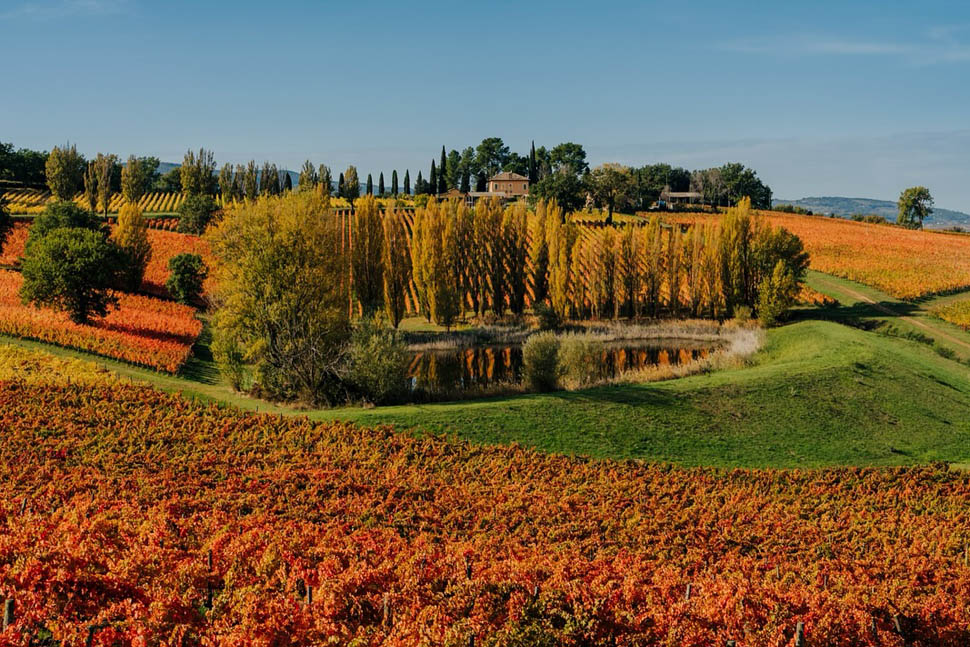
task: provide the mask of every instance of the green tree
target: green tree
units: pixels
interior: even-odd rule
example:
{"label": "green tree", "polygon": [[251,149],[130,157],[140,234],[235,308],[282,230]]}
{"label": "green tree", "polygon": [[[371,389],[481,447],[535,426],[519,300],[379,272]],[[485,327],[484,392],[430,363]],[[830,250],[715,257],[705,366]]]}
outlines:
{"label": "green tree", "polygon": [[549,158],[553,171],[567,171],[578,177],[584,174],[589,168],[586,158],[586,153],[584,149],[581,145],[570,142],[566,142],[558,145],[551,150],[549,154]]}
{"label": "green tree", "polygon": [[166,289],[173,299],[184,304],[196,304],[200,302],[205,280],[209,274],[201,255],[189,253],[180,253],[169,259],[167,267],[170,272],[165,284]]}
{"label": "green tree", "polygon": [[432,194],[438,194],[438,186],[437,173],[434,159],[431,164],[430,176],[428,184],[427,193]]}
{"label": "green tree", "polygon": [[104,216],[107,216],[110,204],[111,194],[111,175],[113,167],[116,161],[116,156],[99,153],[94,161],[95,171],[97,178],[97,203]]}
{"label": "green tree", "polygon": [[448,165],[445,147],[442,145],[438,170],[438,178],[436,190],[436,193],[441,194],[447,193],[448,189]]}
{"label": "green tree", "polygon": [[608,211],[606,222],[611,225],[613,219],[614,208],[626,206],[630,199],[632,186],[629,168],[613,163],[606,163],[594,169],[588,175],[588,188],[598,203],[607,207]]}
{"label": "green tree", "polygon": [[383,245],[384,231],[377,203],[372,194],[369,193],[357,201],[353,222],[353,234],[351,238],[351,260],[352,282],[355,295],[365,316],[372,316],[382,307],[384,270],[383,261]]}
{"label": "green tree", "polygon": [[121,173],[121,192],[126,201],[137,204],[148,191],[154,181],[154,177],[157,173],[157,167],[158,163],[156,158],[138,158],[130,155]]}
{"label": "green tree", "polygon": [[183,159],[183,163],[179,169],[182,189],[187,195],[213,194],[217,185],[215,174],[216,164],[214,154],[201,147],[197,155],[191,150],[187,151]]}
{"label": "green tree", "polygon": [[501,171],[505,165],[510,154],[509,147],[505,145],[502,139],[497,137],[483,139],[476,150],[475,163],[477,171],[488,179]]}
{"label": "green tree", "polygon": [[182,192],[181,175],[181,167],[175,167],[167,172],[159,178],[155,185],[156,190],[164,192]]}
{"label": "green tree", "polygon": [[96,212],[98,203],[98,181],[97,170],[94,162],[89,162],[83,179],[84,187],[84,201],[91,212]]}
{"label": "green tree", "polygon": [[535,144],[532,140],[528,165],[528,177],[530,185],[532,185],[536,183],[538,179],[538,173]]}
{"label": "green tree", "polygon": [[211,196],[204,194],[189,194],[178,208],[178,219],[177,232],[201,235],[206,230],[218,208]]}
{"label": "green tree", "polygon": [[354,206],[354,202],[360,195],[360,184],[356,167],[350,164],[344,174],[345,179],[343,195],[350,203],[352,209]]}
{"label": "green tree", "polygon": [[781,319],[790,307],[795,304],[799,290],[798,282],[786,266],[783,260],[778,260],[769,276],[764,279],[759,287],[757,314],[760,322],[766,327],[771,326]]}
{"label": "green tree", "polygon": [[770,209],[772,192],[770,188],[759,179],[755,171],[739,163],[729,163],[720,167],[720,179],[723,184],[724,192],[731,203],[735,204],[745,197],[750,198],[752,208],[759,209]]}
{"label": "green tree", "polygon": [[319,171],[319,180],[321,184],[323,195],[330,196],[333,189],[333,183],[332,172],[328,166],[321,164]]}
{"label": "green tree", "polygon": [[422,173],[419,169],[417,178],[415,184],[414,191],[415,195],[426,194],[428,193],[425,183],[422,176]]}
{"label": "green tree", "polygon": [[567,170],[560,170],[551,173],[537,182],[530,190],[530,198],[550,200],[554,200],[562,207],[565,218],[565,213],[579,209],[583,206],[585,189],[581,178]]}
{"label": "green tree", "polygon": [[366,186],[366,195],[373,196],[374,193],[373,188],[374,190],[373,183],[372,174],[369,173],[367,177]]}
{"label": "green tree", "polygon": [[59,201],[49,203],[45,206],[44,211],[35,218],[28,231],[27,248],[54,230],[62,228],[82,228],[97,232],[107,236],[107,230],[103,221],[94,213],[83,208],[71,201]]}
{"label": "green tree", "polygon": [[289,192],[293,190],[292,179],[291,174],[285,170],[281,171],[283,177],[282,188],[283,192]]}
{"label": "green tree", "polygon": [[250,160],[247,165],[244,182],[244,193],[246,198],[250,200],[255,200],[259,194],[259,172],[255,160]]}
{"label": "green tree", "polygon": [[235,179],[233,173],[233,166],[229,163],[225,163],[219,173],[218,182],[223,202],[223,204],[227,204],[233,197],[235,183]]}
{"label": "green tree", "polygon": [[453,188],[459,188],[463,174],[462,167],[461,154],[456,150],[452,150],[448,153],[447,162],[446,184],[448,189]]}
{"label": "green tree", "polygon": [[345,197],[345,180],[343,171],[339,175],[338,185],[337,189],[338,193],[337,192],[338,197]]}
{"label": "green tree", "polygon": [[299,176],[297,186],[299,191],[305,191],[313,189],[318,185],[320,178],[317,170],[310,160],[306,160],[303,165]]}
{"label": "green tree", "polygon": [[385,197],[386,192],[385,189],[385,184],[384,179],[383,172],[380,172],[379,176],[378,187],[378,195],[381,197]]}
{"label": "green tree", "polygon": [[922,229],[924,219],[931,215],[934,201],[928,189],[922,185],[905,189],[900,195],[898,203],[898,215],[897,222],[905,227]]}
{"label": "green tree", "polygon": [[399,192],[398,175],[397,171],[393,169],[392,173],[391,184],[391,195],[395,197],[397,196]]}
{"label": "green tree", "polygon": [[409,170],[406,169],[403,185],[403,190],[405,195],[411,195],[411,185],[410,181]]}
{"label": "green tree", "polygon": [[47,158],[45,166],[46,177],[48,186],[55,200],[71,200],[81,188],[86,167],[85,159],[77,151],[75,145],[69,144],[63,147],[54,147]]}
{"label": "green tree", "polygon": [[216,303],[220,304],[213,318],[213,350],[219,364],[235,384],[242,387],[244,369],[251,369],[253,386],[273,399],[303,401],[313,405],[332,404],[344,398],[340,385],[341,364],[351,331],[347,303],[349,281],[347,260],[341,252],[341,230],[337,219],[330,217],[329,200],[316,192],[296,192],[277,197],[265,197],[232,210],[207,234],[216,260]]}
{"label": "green tree", "polygon": [[83,228],[58,228],[49,232],[26,249],[21,265],[23,280],[19,297],[26,304],[49,307],[55,310],[66,312],[71,321],[78,324],[87,324],[92,316],[103,317],[118,302],[114,292],[119,280],[119,273],[124,266],[123,254],[116,246],[107,241],[103,233]]}

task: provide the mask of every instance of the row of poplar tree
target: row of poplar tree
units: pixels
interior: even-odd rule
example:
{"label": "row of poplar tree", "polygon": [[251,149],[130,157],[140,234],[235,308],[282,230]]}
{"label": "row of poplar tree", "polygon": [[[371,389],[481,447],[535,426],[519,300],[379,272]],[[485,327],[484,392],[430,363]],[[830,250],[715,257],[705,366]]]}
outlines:
{"label": "row of poplar tree", "polygon": [[482,200],[471,209],[462,200],[432,201],[415,211],[410,226],[405,214],[392,208],[381,212],[374,198],[359,199],[350,238],[352,291],[364,314],[384,310],[395,328],[407,313],[411,285],[418,310],[435,323],[448,327],[471,312],[474,316],[522,314],[528,306],[550,308],[559,319],[678,316],[721,318],[733,316],[741,305],[771,322],[794,302],[809,260],[800,240],[785,229],[774,228],[751,211],[747,198],[719,218],[688,225],[667,224],[655,218],[642,225],[594,228],[572,224],[555,201],[538,201],[534,213],[520,203],[505,207],[495,200]]}

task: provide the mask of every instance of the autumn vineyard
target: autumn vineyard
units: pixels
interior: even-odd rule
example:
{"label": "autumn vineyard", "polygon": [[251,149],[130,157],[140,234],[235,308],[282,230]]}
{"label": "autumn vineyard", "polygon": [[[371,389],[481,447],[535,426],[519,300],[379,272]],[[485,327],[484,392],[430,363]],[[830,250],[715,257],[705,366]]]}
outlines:
{"label": "autumn vineyard", "polygon": [[966,645],[970,599],[970,475],[938,466],[889,470],[847,469],[802,472],[694,469],[548,456],[515,447],[486,448],[374,429],[237,413],[122,381],[83,363],[0,346],[0,422],[5,430],[1,480],[10,485],[0,505],[0,594],[13,601],[11,625],[0,636],[2,645],[40,644],[44,636],[63,644],[332,644],[685,645],[789,645],[799,624],[808,645]]}

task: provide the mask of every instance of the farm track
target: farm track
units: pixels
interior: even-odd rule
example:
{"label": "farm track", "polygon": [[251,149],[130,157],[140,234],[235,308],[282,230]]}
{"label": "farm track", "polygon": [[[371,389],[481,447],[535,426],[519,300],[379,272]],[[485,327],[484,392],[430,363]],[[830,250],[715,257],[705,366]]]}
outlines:
{"label": "farm track", "polygon": [[[946,331],[942,326],[934,325],[921,318],[905,314],[886,305],[886,301],[892,298],[887,296],[885,300],[879,301],[849,286],[836,284],[828,275],[817,273],[813,283],[824,286],[826,293],[836,298],[848,296],[857,301],[865,303],[871,306],[876,310],[895,319],[907,322],[911,325],[959,347],[965,352],[970,353],[970,342]],[[930,312],[921,307],[917,311],[928,317],[933,316]],[[847,279],[842,281],[848,283]]]}

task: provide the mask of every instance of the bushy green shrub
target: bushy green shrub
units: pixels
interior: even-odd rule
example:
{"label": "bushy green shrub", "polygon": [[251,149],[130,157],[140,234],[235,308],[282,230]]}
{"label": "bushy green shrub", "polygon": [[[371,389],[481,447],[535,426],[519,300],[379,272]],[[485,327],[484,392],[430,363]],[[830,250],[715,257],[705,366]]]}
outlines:
{"label": "bushy green shrub", "polygon": [[546,331],[531,335],[526,341],[523,347],[523,381],[530,390],[539,391],[551,391],[558,387],[560,375],[559,355],[560,343],[555,333]]}
{"label": "bushy green shrub", "polygon": [[29,229],[27,244],[28,249],[35,242],[54,230],[68,228],[107,232],[104,221],[94,213],[85,209],[70,201],[59,201],[50,203],[45,207],[44,211],[35,218]]}
{"label": "bushy green shrub", "polygon": [[374,404],[384,404],[400,400],[405,395],[407,387],[406,380],[409,356],[406,344],[400,332],[387,326],[383,320],[378,317],[373,319],[366,319],[357,327],[352,335],[348,350],[345,379],[352,388],[363,397]]}
{"label": "bushy green shrub", "polygon": [[118,285],[127,260],[120,248],[108,241],[102,233],[80,228],[57,228],[38,239],[26,250],[21,264],[23,279],[20,295],[22,301],[66,312],[73,323],[86,324],[92,316],[104,316],[118,301],[113,291]]}
{"label": "bushy green shrub", "polygon": [[196,194],[188,196],[178,208],[179,220],[177,227],[177,232],[199,235],[204,233],[218,208],[213,198],[206,194]]}
{"label": "bushy green shrub", "polygon": [[201,297],[204,281],[209,273],[200,255],[188,253],[182,253],[171,258],[168,263],[170,274],[166,282],[165,286],[171,296],[181,303],[190,304],[197,303]]}
{"label": "bushy green shrub", "polygon": [[533,306],[533,311],[536,317],[538,326],[540,330],[555,330],[562,326],[562,319],[552,307],[545,303],[540,303]]}
{"label": "bushy green shrub", "polygon": [[767,327],[774,325],[784,316],[787,311],[795,302],[799,288],[795,278],[781,259],[776,264],[771,275],[765,278],[759,288],[758,305],[758,317],[761,324]]}
{"label": "bushy green shrub", "polygon": [[560,371],[566,384],[570,388],[580,388],[595,382],[600,376],[600,363],[598,355],[601,346],[586,335],[580,334],[570,334],[562,337],[560,343],[559,355]]}

